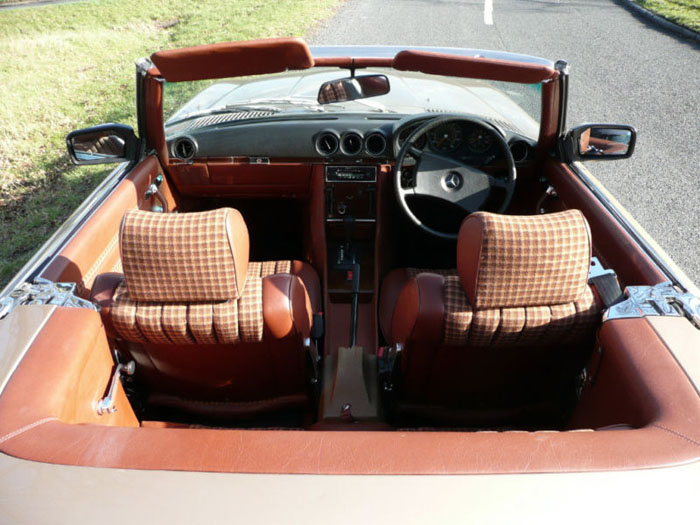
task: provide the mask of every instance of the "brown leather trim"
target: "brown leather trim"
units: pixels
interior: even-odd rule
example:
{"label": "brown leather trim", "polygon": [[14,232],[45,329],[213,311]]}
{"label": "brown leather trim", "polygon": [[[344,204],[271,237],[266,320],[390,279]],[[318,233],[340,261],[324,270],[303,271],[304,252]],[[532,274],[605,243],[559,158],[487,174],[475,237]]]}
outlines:
{"label": "brown leather trim", "polygon": [[273,274],[262,279],[263,291],[263,312],[265,327],[269,334],[276,339],[281,339],[296,334],[302,337],[309,337],[312,318],[312,311],[306,288],[299,277],[288,274]]}
{"label": "brown leather trim", "polygon": [[399,268],[391,271],[386,275],[382,283],[381,292],[379,299],[379,316],[380,328],[384,337],[387,342],[394,341],[392,333],[392,320],[399,295],[410,277],[405,268]]}
{"label": "brown leather trim", "polygon": [[542,65],[494,59],[458,56],[426,51],[405,50],[398,53],[394,58],[393,67],[398,70],[407,71],[417,71],[425,73],[458,77],[477,78],[501,81],[525,83],[536,83],[557,78],[559,74],[550,67]]}
{"label": "brown leather trim", "polygon": [[306,69],[312,67],[314,62],[308,47],[301,38],[277,38],[248,41],[220,43],[160,51],[151,55],[151,59],[165,79],[170,82],[174,82],[235,77]]}
{"label": "brown leather trim", "polygon": [[[0,443],[14,433],[40,421],[55,420],[74,426],[108,425],[122,428],[137,427],[138,423],[120,384],[117,389],[115,413],[98,416],[95,408],[96,402],[105,395],[113,370],[113,363],[99,314],[89,309],[58,307],[39,334],[10,380],[0,399]],[[56,443],[45,443],[45,447],[51,448]],[[59,447],[52,452],[61,453]]]}
{"label": "brown leather trim", "polygon": [[144,100],[146,127],[146,137],[149,146],[154,149],[162,165],[167,167],[170,161],[165,136],[163,110],[163,86],[161,81],[153,76],[148,75],[145,80],[144,87]]}
{"label": "brown leather trim", "polygon": [[625,424],[640,428],[636,433],[658,429],[694,445],[700,450],[700,398],[685,374],[649,322],[644,319],[621,319],[604,323],[599,335],[602,354],[588,370],[592,380],[584,391],[569,426],[607,427],[617,424]]}
{"label": "brown leather trim", "polygon": [[476,293],[479,274],[479,268],[483,243],[484,229],[484,217],[480,215],[466,217],[459,230],[457,245],[457,270],[460,280],[469,300],[472,305],[476,304]]}
{"label": "brown leather trim", "polygon": [[111,308],[114,294],[118,286],[124,279],[124,275],[120,273],[111,272],[98,275],[94,282],[89,299],[100,306],[100,312],[105,328],[106,333],[108,337],[114,337],[116,333],[112,322],[111,313]]}
{"label": "brown leather trim", "polygon": [[573,172],[566,166],[557,161],[549,160],[544,165],[545,173],[556,190],[565,208],[576,208],[581,210],[588,221],[595,249],[610,266],[614,268],[623,285],[654,285],[668,280],[635,242]]}
{"label": "brown leather trim", "polygon": [[[393,314],[391,326],[392,343],[405,343],[409,341],[434,341],[438,342],[442,339],[444,314],[444,301],[443,294],[444,276],[428,273],[421,273],[408,281],[399,294]],[[406,353],[410,352],[407,348]]]}
{"label": "brown leather trim", "polygon": [[[622,380],[629,401],[643,408],[637,421],[642,428],[591,432],[324,432],[143,428],[68,423],[44,419],[54,414],[53,402],[60,393],[52,391],[66,370],[67,344],[60,344],[58,353],[56,341],[66,340],[66,327],[77,321],[82,327],[85,319],[57,318],[31,349],[0,399],[0,451],[17,457],[55,463],[120,468],[265,473],[362,474],[418,474],[521,473],[620,470],[671,465],[700,460],[700,398],[662,342],[644,319],[615,320],[605,324],[601,332],[607,370],[593,388],[600,388],[599,401],[610,403],[615,383]],[[12,436],[11,432],[39,421],[43,423]],[[35,394],[43,383],[49,398]],[[615,423],[623,423],[618,413]]]}
{"label": "brown leather trim", "polygon": [[[560,94],[560,89],[559,78],[557,77],[552,81],[542,85],[542,93],[541,100],[542,104],[540,124],[540,130],[536,154],[538,163],[542,162],[547,158],[555,143],[557,136]],[[519,168],[518,173],[518,178],[521,179],[521,171]]]}
{"label": "brown leather trim", "polygon": [[314,313],[319,313],[323,311],[323,306],[321,296],[321,288],[318,274],[312,266],[304,262],[296,260],[292,260],[291,263],[290,273],[299,277],[302,283],[305,287],[309,297],[311,308]]}
{"label": "brown leather trim", "polygon": [[273,274],[262,279],[263,311],[264,323],[269,335],[276,339],[281,339],[292,335],[295,329],[292,311],[291,294],[292,276],[284,274]]}

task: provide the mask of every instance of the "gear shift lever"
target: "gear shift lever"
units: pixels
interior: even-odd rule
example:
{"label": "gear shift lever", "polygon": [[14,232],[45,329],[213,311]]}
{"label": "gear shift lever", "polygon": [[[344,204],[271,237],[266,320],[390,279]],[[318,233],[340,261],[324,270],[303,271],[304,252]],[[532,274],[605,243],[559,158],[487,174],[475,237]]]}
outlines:
{"label": "gear shift lever", "polygon": [[339,247],[336,268],[348,270],[352,270],[352,296],[351,319],[350,344],[351,348],[356,342],[360,280],[360,267],[355,250],[351,243],[352,235],[354,231],[355,219],[352,215],[343,218],[345,233],[345,242]]}

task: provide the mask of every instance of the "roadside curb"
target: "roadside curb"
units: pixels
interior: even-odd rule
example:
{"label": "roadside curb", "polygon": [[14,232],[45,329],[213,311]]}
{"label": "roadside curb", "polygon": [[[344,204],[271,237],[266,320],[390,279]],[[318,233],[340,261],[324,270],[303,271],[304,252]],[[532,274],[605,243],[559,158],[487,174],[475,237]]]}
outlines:
{"label": "roadside curb", "polygon": [[683,27],[656,14],[635,3],[631,0],[615,0],[616,3],[621,4],[628,9],[639,15],[671,32],[675,33],[680,36],[694,41],[700,43],[700,33],[690,29]]}

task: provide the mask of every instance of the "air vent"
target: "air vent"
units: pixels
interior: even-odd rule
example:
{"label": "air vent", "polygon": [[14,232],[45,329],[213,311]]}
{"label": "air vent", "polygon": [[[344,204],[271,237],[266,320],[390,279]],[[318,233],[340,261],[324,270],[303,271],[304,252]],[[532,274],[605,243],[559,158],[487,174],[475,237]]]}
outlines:
{"label": "air vent", "polygon": [[318,153],[323,156],[330,156],[336,153],[339,147],[339,139],[337,135],[333,132],[327,131],[323,131],[317,138],[315,142],[315,147]]}
{"label": "air vent", "polygon": [[527,160],[530,152],[530,146],[526,142],[522,141],[517,141],[509,145],[510,150],[512,155],[515,162],[521,162]]}
{"label": "air vent", "polygon": [[347,156],[352,156],[356,155],[360,153],[363,147],[363,139],[358,133],[354,132],[348,132],[343,136],[340,147],[343,154]]}
{"label": "air vent", "polygon": [[193,140],[187,137],[183,137],[175,141],[172,148],[174,156],[182,160],[190,160],[195,156],[196,152],[196,146]]}
{"label": "air vent", "polygon": [[385,151],[387,146],[387,139],[381,132],[375,132],[370,134],[366,137],[365,144],[365,148],[368,154],[374,156],[378,156],[382,155]]}

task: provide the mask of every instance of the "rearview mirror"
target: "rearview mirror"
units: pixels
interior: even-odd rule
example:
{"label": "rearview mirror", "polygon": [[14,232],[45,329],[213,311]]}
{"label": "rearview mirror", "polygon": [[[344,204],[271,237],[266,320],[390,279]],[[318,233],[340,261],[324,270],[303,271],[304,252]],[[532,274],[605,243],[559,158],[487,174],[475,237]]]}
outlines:
{"label": "rearview mirror", "polygon": [[112,163],[135,160],[138,141],[131,126],[119,124],[104,124],[98,126],[74,131],[69,134],[66,139],[69,154],[74,164],[86,165]]}
{"label": "rearview mirror", "polygon": [[615,124],[585,124],[572,129],[565,138],[565,146],[570,160],[614,160],[628,158],[633,154],[636,138],[636,129],[630,126]]}
{"label": "rearview mirror", "polygon": [[384,75],[363,75],[365,76],[351,77],[326,82],[320,86],[317,100],[320,104],[324,104],[349,101],[359,99],[372,97],[387,94],[390,90],[389,79]]}

